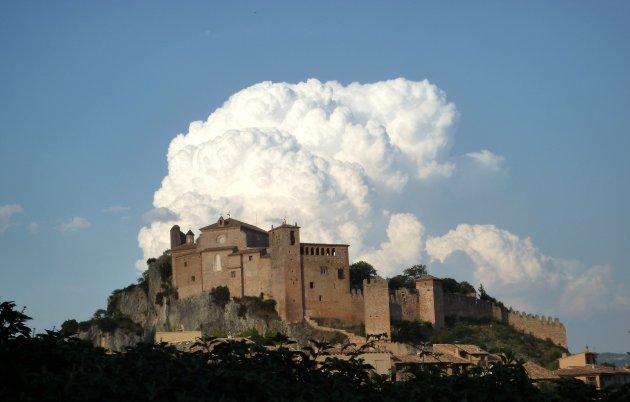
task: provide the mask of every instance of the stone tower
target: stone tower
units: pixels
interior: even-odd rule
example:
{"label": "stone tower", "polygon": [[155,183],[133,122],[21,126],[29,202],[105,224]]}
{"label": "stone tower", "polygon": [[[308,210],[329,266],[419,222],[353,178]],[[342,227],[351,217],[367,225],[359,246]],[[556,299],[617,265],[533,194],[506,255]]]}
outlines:
{"label": "stone tower", "polygon": [[439,279],[429,275],[428,275],[416,281],[416,287],[419,297],[419,304],[420,320],[432,323],[435,329],[438,329],[444,327],[444,307],[442,281]]}
{"label": "stone tower", "polygon": [[387,340],[391,339],[390,315],[389,302],[389,292],[387,280],[378,277],[368,280],[364,280],[363,284],[364,304],[364,309],[365,331],[367,336],[372,335],[379,335],[386,334]]}
{"label": "stone tower", "polygon": [[179,246],[185,242],[185,236],[181,231],[179,225],[175,225],[171,228],[170,233],[170,248],[173,249]]}
{"label": "stone tower", "polygon": [[295,225],[289,225],[285,222],[280,226],[269,231],[269,247],[271,259],[272,292],[277,304],[278,312],[281,318],[288,322],[299,322],[303,320],[304,314],[304,296],[303,277],[301,264],[299,226]]}

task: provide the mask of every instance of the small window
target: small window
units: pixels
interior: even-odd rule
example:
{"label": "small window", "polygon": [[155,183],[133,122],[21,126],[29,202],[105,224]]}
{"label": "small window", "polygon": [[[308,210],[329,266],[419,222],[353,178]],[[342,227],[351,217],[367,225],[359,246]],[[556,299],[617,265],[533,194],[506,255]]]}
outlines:
{"label": "small window", "polygon": [[330,256],[330,249],[328,248],[326,248],[326,256]]}
{"label": "small window", "polygon": [[322,301],[322,297],[323,296],[319,295],[319,301]]}
{"label": "small window", "polygon": [[315,250],[315,255],[319,255],[319,250],[321,249],[317,248]]}
{"label": "small window", "polygon": [[231,277],[234,278],[236,277],[236,272],[235,271],[231,271]]}
{"label": "small window", "polygon": [[309,286],[312,290],[314,287],[314,282],[310,282]]}
{"label": "small window", "polygon": [[327,274],[327,267],[325,266],[321,266],[320,269],[320,274]]}
{"label": "small window", "polygon": [[332,248],[332,256],[335,256],[336,255],[335,250],[335,248]]}
{"label": "small window", "polygon": [[253,261],[253,256],[249,255],[251,256],[248,256],[248,260],[251,261]]}
{"label": "small window", "polygon": [[184,261],[184,267],[187,267],[187,261]]}
{"label": "small window", "polygon": [[296,240],[295,237],[295,233],[294,231],[290,231],[290,243],[291,245],[295,245]]}
{"label": "small window", "polygon": [[194,275],[192,276],[191,277],[191,282],[195,282],[195,278],[196,279]]}
{"label": "small window", "polygon": [[304,247],[300,247],[300,254],[303,255],[304,253]]}
{"label": "small window", "polygon": [[338,279],[344,279],[344,269],[342,268],[338,268]]}
{"label": "small window", "polygon": [[312,246],[310,250],[310,255],[314,255],[314,249]]}

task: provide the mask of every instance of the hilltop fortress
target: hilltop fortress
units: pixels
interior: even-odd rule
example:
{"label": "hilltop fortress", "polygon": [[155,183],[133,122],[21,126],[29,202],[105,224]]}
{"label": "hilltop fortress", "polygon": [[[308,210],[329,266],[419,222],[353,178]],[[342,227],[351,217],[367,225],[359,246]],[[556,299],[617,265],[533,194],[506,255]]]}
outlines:
{"label": "hilltop fortress", "polygon": [[505,323],[541,339],[551,339],[556,345],[567,346],[565,326],[556,319],[521,313],[474,297],[445,293],[440,279],[428,276],[416,281],[416,289],[400,289],[390,293],[386,279],[377,278],[364,282],[362,290],[350,288],[348,244],[300,243],[300,226],[284,223],[268,231],[234,219],[220,217],[217,222],[202,228],[198,240],[190,229],[185,235],[176,224],[170,231],[173,284],[182,299],[221,286],[228,286],[231,295],[237,297],[250,296],[274,299],[279,317],[288,322],[299,322],[305,319],[333,318],[355,323],[364,323],[367,334],[386,334],[391,337],[390,320],[418,320],[430,322],[437,328],[444,326],[444,316],[492,319]]}

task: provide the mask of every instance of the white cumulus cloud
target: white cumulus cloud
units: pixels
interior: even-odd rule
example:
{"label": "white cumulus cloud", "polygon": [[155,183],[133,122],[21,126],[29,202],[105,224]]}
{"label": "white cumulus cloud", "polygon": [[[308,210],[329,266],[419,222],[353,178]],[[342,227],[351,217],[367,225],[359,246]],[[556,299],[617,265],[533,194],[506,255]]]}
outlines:
{"label": "white cumulus cloud", "polygon": [[444,235],[428,239],[426,243],[427,254],[433,259],[442,263],[448,263],[448,258],[461,252],[472,261],[473,276],[478,283],[483,283],[487,291],[502,300],[524,309],[573,315],[593,312],[612,307],[622,307],[628,304],[623,289],[614,283],[609,266],[597,266],[588,267],[576,261],[565,260],[543,255],[533,244],[530,238],[521,238],[510,232],[492,225],[473,225],[461,224]]}
{"label": "white cumulus cloud", "polygon": [[[420,207],[404,191],[410,182],[426,183],[438,180],[448,180],[456,169],[457,158],[449,154],[452,143],[452,127],[457,115],[455,107],[439,88],[427,81],[415,82],[400,78],[371,84],[323,82],[313,79],[295,84],[263,82],[242,90],[232,96],[206,120],[191,123],[187,134],[178,134],[170,144],[168,151],[168,173],[154,196],[154,211],[169,211],[165,216],[144,215],[151,222],[139,232],[138,240],[145,257],[136,265],[144,270],[144,259],[159,255],[168,247],[168,229],[174,224],[195,229],[216,221],[220,214],[231,216],[267,229],[285,219],[291,222],[297,221],[302,228],[302,241],[342,242],[351,244],[351,258],[367,254],[378,258],[383,272],[393,272],[421,256],[423,227],[416,215]],[[398,259],[386,259],[377,257],[404,237],[406,242]],[[392,217],[383,216],[380,212],[384,208],[392,209]]]}
{"label": "white cumulus cloud", "polygon": [[390,218],[387,230],[387,241],[383,242],[377,250],[369,251],[356,259],[370,262],[373,266],[379,268],[379,274],[384,277],[390,277],[396,274],[395,269],[406,268],[420,261],[424,233],[425,229],[421,222],[412,214],[407,213],[403,214],[393,214]]}
{"label": "white cumulus cloud", "polygon": [[10,223],[11,217],[15,214],[23,212],[23,206],[16,204],[9,204],[7,205],[0,205],[0,235],[4,234],[8,227]]}
{"label": "white cumulus cloud", "polygon": [[74,217],[70,220],[60,225],[59,230],[64,233],[74,232],[91,227],[92,224],[87,219],[80,217]]}
{"label": "white cumulus cloud", "polygon": [[429,255],[433,258],[442,262],[453,253],[457,251],[463,252],[473,260],[476,268],[475,275],[485,283],[490,284],[497,282],[512,283],[537,279],[542,272],[542,257],[534,246],[529,238],[522,239],[507,231],[500,229],[493,225],[475,225],[459,224],[457,228],[440,237],[435,237],[427,241],[426,248]]}

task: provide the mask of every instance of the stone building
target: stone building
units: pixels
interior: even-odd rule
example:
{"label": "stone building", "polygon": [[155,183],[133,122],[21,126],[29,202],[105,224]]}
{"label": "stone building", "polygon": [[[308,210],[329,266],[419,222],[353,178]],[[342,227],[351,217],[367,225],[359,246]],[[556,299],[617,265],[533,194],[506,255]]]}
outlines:
{"label": "stone building", "polygon": [[363,295],[359,292],[351,292],[349,274],[348,244],[300,243],[300,226],[284,223],[268,231],[232,218],[221,218],[215,223],[202,228],[199,238],[195,240],[192,231],[184,235],[176,224],[171,230],[171,252],[173,268],[173,282],[181,299],[220,286],[228,286],[231,295],[237,297],[249,296],[275,299],[280,318],[289,322],[301,321],[305,316],[321,318],[335,318],[355,322],[363,322]]}
{"label": "stone building", "polygon": [[522,331],[542,339],[551,339],[554,343],[567,347],[565,327],[556,319],[534,316],[507,309],[474,297],[444,293],[440,279],[429,276],[417,280],[415,289],[400,289],[390,293],[386,279],[376,278],[364,282],[362,290],[350,288],[348,244],[304,243],[300,242],[300,226],[284,223],[268,231],[234,219],[220,217],[217,222],[200,229],[201,233],[197,239],[190,229],[185,235],[176,224],[170,231],[173,283],[181,299],[210,290],[219,286],[228,286],[231,295],[237,297],[250,296],[274,299],[279,317],[288,322],[299,322],[306,318],[332,318],[354,323],[364,323],[367,335],[391,335],[390,320],[429,321],[436,329],[444,326],[444,316],[455,316],[492,319],[506,323]]}

